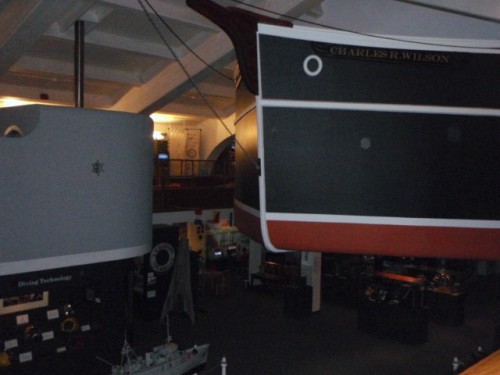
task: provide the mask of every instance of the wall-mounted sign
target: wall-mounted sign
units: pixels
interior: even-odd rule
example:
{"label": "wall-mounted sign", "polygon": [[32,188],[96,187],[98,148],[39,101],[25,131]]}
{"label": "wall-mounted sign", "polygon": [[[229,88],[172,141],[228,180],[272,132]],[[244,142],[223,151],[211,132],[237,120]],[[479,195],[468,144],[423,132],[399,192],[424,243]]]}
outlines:
{"label": "wall-mounted sign", "polygon": [[48,306],[49,302],[49,291],[44,291],[42,292],[37,292],[19,295],[18,296],[6,297],[0,299],[0,315],[3,315],[12,313],[25,311],[37,308],[44,307]]}

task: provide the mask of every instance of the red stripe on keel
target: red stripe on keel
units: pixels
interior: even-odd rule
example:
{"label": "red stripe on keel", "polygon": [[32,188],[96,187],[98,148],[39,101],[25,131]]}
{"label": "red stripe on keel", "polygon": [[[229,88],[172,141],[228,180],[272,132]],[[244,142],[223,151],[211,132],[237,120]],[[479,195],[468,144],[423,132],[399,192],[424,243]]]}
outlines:
{"label": "red stripe on keel", "polygon": [[278,249],[361,254],[370,254],[396,256],[434,257],[451,258],[500,260],[500,229],[473,228],[409,226],[361,224],[268,221],[268,229],[270,242]]}
{"label": "red stripe on keel", "polygon": [[263,243],[261,228],[260,223],[260,218],[254,215],[249,212],[242,209],[239,206],[235,205],[234,210],[235,221],[235,225],[239,231],[256,242]]}

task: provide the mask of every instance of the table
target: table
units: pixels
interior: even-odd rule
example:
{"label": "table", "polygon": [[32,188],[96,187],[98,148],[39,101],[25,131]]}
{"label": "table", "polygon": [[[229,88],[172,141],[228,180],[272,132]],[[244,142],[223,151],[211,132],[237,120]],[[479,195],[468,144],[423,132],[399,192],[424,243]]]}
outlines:
{"label": "table", "polygon": [[497,350],[488,356],[467,369],[463,372],[460,373],[460,375],[495,375],[500,374],[500,350]]}

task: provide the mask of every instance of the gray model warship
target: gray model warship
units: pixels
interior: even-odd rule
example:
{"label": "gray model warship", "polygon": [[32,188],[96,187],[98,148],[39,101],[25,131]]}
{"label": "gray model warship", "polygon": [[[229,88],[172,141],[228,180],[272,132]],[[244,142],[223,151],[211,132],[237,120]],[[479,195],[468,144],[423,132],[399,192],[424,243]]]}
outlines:
{"label": "gray model warship", "polygon": [[194,313],[190,280],[189,246],[186,238],[180,240],[176,255],[175,265],[160,320],[166,327],[166,342],[159,346],[154,347],[152,352],[145,353],[144,357],[137,356],[127,341],[126,334],[121,353],[121,365],[112,365],[111,375],[182,375],[202,367],[207,363],[209,343],[184,350],[179,350],[178,345],[172,341],[170,333],[170,321],[169,312],[174,309],[175,301],[182,301],[182,307],[194,324]]}
{"label": "gray model warship", "polygon": [[209,343],[184,350],[179,350],[177,344],[167,339],[167,343],[153,348],[153,352],[147,352],[144,357],[136,355],[126,340],[122,349],[122,364],[112,366],[111,375],[183,375],[195,369],[203,367],[206,363],[208,356]]}

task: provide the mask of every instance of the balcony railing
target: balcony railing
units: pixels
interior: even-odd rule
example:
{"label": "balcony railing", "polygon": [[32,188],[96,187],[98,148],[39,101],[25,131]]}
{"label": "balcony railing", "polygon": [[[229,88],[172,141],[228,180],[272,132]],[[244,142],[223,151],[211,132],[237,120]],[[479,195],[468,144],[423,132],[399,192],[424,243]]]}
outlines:
{"label": "balcony railing", "polygon": [[178,211],[195,209],[228,208],[233,206],[234,188],[234,169],[232,163],[206,160],[199,160],[172,159],[168,160],[156,160],[154,168],[153,212]]}

